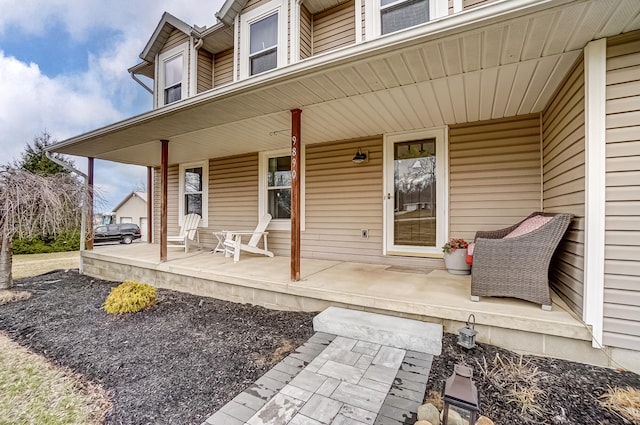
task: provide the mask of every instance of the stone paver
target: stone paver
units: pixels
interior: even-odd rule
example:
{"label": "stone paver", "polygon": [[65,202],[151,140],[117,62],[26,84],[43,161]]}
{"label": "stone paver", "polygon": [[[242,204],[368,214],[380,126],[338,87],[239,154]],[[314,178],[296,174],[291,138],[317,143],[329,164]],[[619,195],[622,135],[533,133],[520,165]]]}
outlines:
{"label": "stone paver", "polygon": [[[417,409],[422,401],[431,365],[433,354],[416,351],[409,346],[401,348],[384,344],[390,331],[387,326],[382,335],[382,344],[376,341],[374,331],[367,330],[366,340],[317,331],[309,340],[208,419],[205,425],[400,425],[415,420]],[[428,346],[438,352],[437,342],[419,343],[418,347]]]}

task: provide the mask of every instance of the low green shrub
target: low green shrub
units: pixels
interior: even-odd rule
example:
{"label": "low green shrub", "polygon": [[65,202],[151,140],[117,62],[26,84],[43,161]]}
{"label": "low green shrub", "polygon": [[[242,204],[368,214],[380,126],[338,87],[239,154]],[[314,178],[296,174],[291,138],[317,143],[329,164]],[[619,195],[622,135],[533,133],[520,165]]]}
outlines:
{"label": "low green shrub", "polygon": [[78,231],[61,233],[55,236],[50,235],[33,238],[24,239],[16,238],[13,239],[13,253],[17,255],[22,254],[33,254],[57,252],[75,251],[79,250],[80,242],[80,234]]}
{"label": "low green shrub", "polygon": [[156,299],[157,289],[153,286],[132,280],[127,280],[118,286],[112,289],[102,308],[109,314],[115,314],[134,313],[142,310],[152,305]]}

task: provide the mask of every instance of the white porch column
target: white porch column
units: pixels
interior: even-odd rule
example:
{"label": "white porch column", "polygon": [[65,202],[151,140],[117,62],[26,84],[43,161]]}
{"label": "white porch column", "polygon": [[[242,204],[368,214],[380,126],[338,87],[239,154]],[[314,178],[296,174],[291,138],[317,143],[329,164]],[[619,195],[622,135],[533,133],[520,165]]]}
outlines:
{"label": "white porch column", "polygon": [[605,238],[606,140],[606,38],[588,43],[584,51],[585,97],[585,234],[583,320],[593,328],[593,338],[592,343],[594,347],[602,346],[603,328],[604,279]]}

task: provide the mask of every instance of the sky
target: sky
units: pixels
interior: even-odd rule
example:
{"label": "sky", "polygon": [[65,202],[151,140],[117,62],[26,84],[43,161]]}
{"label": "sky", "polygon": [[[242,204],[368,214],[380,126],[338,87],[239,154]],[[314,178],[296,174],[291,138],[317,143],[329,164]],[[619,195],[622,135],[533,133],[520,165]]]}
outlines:
{"label": "sky", "polygon": [[[0,0],[0,164],[7,164],[19,159],[26,146],[46,130],[54,140],[61,141],[150,110],[152,105],[152,96],[130,77],[127,69],[140,62],[139,56],[165,11],[189,24],[209,27],[217,22],[214,16],[223,4],[223,0],[204,1],[196,0]],[[96,189],[103,201],[95,207],[99,211],[110,211],[133,190],[140,190],[146,183],[146,168],[96,160],[94,168]],[[86,172],[87,158],[70,157],[77,169]]]}

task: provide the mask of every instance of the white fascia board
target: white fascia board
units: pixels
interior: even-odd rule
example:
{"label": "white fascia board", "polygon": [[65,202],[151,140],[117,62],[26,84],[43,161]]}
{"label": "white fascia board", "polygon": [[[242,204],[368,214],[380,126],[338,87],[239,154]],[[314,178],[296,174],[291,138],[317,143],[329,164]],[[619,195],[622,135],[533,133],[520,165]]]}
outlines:
{"label": "white fascia board", "polygon": [[583,314],[585,322],[592,326],[593,346],[598,347],[602,346],[603,330],[605,238],[606,152],[606,38],[588,43],[584,50],[585,101],[585,240]]}
{"label": "white fascia board", "polygon": [[[471,31],[510,18],[515,18],[571,2],[574,0],[511,0],[500,2],[454,15],[403,31],[376,38],[372,40],[342,48],[309,58],[294,64],[279,68],[214,89],[195,96],[124,120],[113,124],[60,142],[52,146],[51,152],[55,152],[55,147],[59,148],[77,143],[169,114],[181,109],[194,107],[201,103],[207,103],[218,98],[225,98],[249,92],[258,87],[265,88],[303,75],[308,72],[320,72],[330,69],[336,65],[356,60],[362,60],[433,40],[464,31]],[[237,51],[235,54],[234,67],[237,62]],[[238,24],[234,30],[238,31]]]}
{"label": "white fascia board", "polygon": [[165,25],[170,25],[189,36],[194,29],[189,25],[165,11],[153,34],[147,43],[144,49],[140,55],[140,58],[150,62],[155,56],[157,52],[152,51],[156,41],[162,32]]}
{"label": "white fascia board", "polygon": [[215,15],[216,18],[221,21],[227,25],[232,25],[239,13],[246,4],[248,0],[227,0],[220,9]]}

